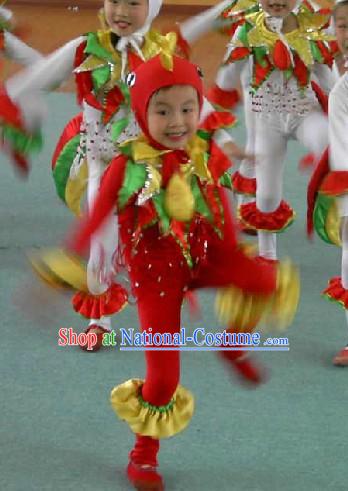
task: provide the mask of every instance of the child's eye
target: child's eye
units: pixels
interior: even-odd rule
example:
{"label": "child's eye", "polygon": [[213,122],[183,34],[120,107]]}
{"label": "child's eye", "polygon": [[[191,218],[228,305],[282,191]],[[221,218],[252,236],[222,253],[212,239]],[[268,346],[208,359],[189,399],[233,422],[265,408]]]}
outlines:
{"label": "child's eye", "polygon": [[162,115],[160,116],[164,116],[167,115],[167,111],[165,110],[160,110],[156,112],[158,113],[156,114]]}
{"label": "child's eye", "polygon": [[184,108],[183,111],[186,115],[186,113],[190,113],[194,110],[191,108]]}

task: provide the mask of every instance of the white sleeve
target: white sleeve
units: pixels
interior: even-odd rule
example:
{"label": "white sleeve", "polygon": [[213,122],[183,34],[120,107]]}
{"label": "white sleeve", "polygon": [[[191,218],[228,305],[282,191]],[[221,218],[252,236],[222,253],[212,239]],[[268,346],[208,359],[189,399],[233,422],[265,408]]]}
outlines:
{"label": "white sleeve", "polygon": [[74,63],[77,47],[84,41],[84,37],[82,36],[68,43],[48,56],[43,58],[30,67],[20,72],[9,79],[5,84],[8,94],[15,102],[23,95],[28,93],[49,90],[58,86],[72,74],[74,67]]}
{"label": "white sleeve", "polygon": [[335,84],[339,79],[341,75],[340,74],[339,67],[337,63],[337,59],[336,61],[335,59],[333,64],[332,71]]}
{"label": "white sleeve", "polygon": [[313,69],[313,73],[317,79],[319,84],[323,91],[328,95],[335,84],[336,78],[334,71],[327,66],[328,65],[317,63],[315,63]]}
{"label": "white sleeve", "polygon": [[348,171],[348,73],[346,73],[338,82],[329,97],[329,134],[330,156],[330,169],[333,171]]}
{"label": "white sleeve", "polygon": [[27,66],[36,62],[41,59],[42,59],[42,55],[37,51],[27,45],[19,39],[9,32],[5,31],[4,34],[4,52],[6,57],[19,63],[22,65]]}
{"label": "white sleeve", "polygon": [[200,37],[207,32],[213,29],[215,22],[222,12],[231,4],[231,0],[225,0],[197,15],[190,18],[179,25],[180,31],[183,38],[190,44],[194,42]]}
{"label": "white sleeve", "polygon": [[[329,159],[331,171],[348,171],[348,73],[346,73],[338,82],[331,93],[329,99]],[[336,200],[340,216],[343,217],[348,216],[348,194],[338,196]]]}
{"label": "white sleeve", "polygon": [[216,79],[216,85],[220,88],[227,91],[229,90],[236,89],[239,87],[241,79],[241,73],[244,66],[248,61],[248,58],[242,60],[224,65],[222,65],[218,71]]}
{"label": "white sleeve", "polygon": [[0,17],[4,19],[6,22],[10,22],[13,16],[12,12],[8,9],[1,6],[0,9]]}
{"label": "white sleeve", "polygon": [[43,91],[52,90],[57,87],[71,75],[73,71],[76,52],[77,47],[84,41],[84,37],[79,37],[59,49],[48,56],[43,58],[30,67],[25,69],[12,77],[5,83],[5,87],[9,96],[22,112],[23,122],[27,130],[31,132],[36,130],[41,127],[47,112],[47,106],[43,97]]}

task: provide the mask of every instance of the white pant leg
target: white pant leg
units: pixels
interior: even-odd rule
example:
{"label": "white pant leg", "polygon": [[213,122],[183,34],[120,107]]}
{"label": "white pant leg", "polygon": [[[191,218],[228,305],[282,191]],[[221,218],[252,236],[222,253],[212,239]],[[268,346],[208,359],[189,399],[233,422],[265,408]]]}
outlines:
{"label": "white pant leg", "polygon": [[[247,136],[245,147],[245,153],[250,155],[254,155],[255,151],[255,122],[254,124],[255,115],[251,108],[251,100],[248,90],[244,90],[244,109],[245,125]],[[255,164],[249,160],[245,159],[241,162],[239,169],[239,173],[243,176],[247,178],[255,178]],[[249,202],[254,201],[255,198],[251,196],[247,196],[242,194],[238,194],[237,200],[238,206]]]}
{"label": "white pant leg", "polygon": [[328,118],[322,111],[313,111],[302,119],[296,130],[295,138],[314,154],[317,161],[321,158],[322,154],[328,145]]}
{"label": "white pant leg", "polygon": [[[118,225],[116,215],[110,217],[96,233],[91,237],[89,258],[87,268],[87,284],[89,291],[92,295],[100,295],[106,291],[110,286],[113,273],[113,257],[118,245]],[[87,187],[87,198],[89,211],[92,208],[99,190],[101,178],[105,170],[106,166],[103,157],[104,141],[111,136],[106,131],[106,127],[99,122],[99,115],[96,110],[89,109],[84,112],[87,137],[86,145],[87,149],[88,182]],[[110,330],[111,325],[110,318],[105,316],[100,319],[91,319],[89,324],[96,324]]]}
{"label": "white pant leg", "polygon": [[[118,239],[118,229],[116,216],[112,216],[107,221],[91,238],[90,255],[87,270],[87,277],[88,287],[91,293],[97,295],[106,291],[110,283],[110,279],[112,262],[112,257],[117,247]],[[101,178],[105,169],[105,165],[101,157],[101,147],[105,134],[105,128],[101,125],[90,123],[87,130],[87,152],[88,180],[87,193],[89,210],[92,208],[98,192]]]}
{"label": "white pant leg", "polygon": [[[263,118],[255,117],[255,144],[256,166],[255,166],[257,185],[256,198],[256,207],[262,212],[273,212],[278,208],[282,199],[283,189],[283,176],[285,157],[287,146],[287,137],[282,130],[283,124],[282,118],[272,114],[272,120],[270,117],[266,122]],[[263,231],[258,231],[259,254],[263,257],[270,259],[277,259],[276,242],[276,234]]]}
{"label": "white pant leg", "polygon": [[[343,216],[341,225],[342,243],[342,249],[341,270],[341,279],[343,288],[348,289],[348,216]],[[346,320],[348,327],[348,310],[345,310]]]}

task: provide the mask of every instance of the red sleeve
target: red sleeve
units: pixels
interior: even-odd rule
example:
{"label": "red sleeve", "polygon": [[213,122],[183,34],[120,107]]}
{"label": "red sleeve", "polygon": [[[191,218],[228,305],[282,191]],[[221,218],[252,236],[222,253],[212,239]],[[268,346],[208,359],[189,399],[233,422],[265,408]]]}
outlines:
{"label": "red sleeve", "polygon": [[66,240],[66,245],[69,250],[80,255],[85,251],[88,246],[91,237],[103,224],[106,219],[113,211],[116,205],[119,191],[122,185],[127,161],[127,157],[121,156],[113,160],[105,172],[103,177],[98,195],[91,211],[79,224],[77,228],[71,236]]}

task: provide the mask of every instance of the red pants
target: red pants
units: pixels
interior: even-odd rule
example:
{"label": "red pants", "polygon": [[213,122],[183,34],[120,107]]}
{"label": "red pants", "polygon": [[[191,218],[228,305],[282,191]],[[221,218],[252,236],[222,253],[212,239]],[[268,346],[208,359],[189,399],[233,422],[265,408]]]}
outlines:
{"label": "red pants", "polygon": [[[271,293],[275,286],[275,272],[269,265],[259,263],[245,256],[227,236],[224,240],[219,239],[213,230],[203,222],[195,225],[190,238],[191,252],[195,251],[194,260],[197,264],[190,270],[180,247],[172,236],[160,236],[156,227],[147,230],[137,247],[136,252],[130,263],[130,274],[137,299],[140,323],[142,331],[151,329],[153,333],[172,333],[180,332],[181,308],[185,293],[188,289],[224,287],[232,284],[245,289],[251,293]],[[158,406],[169,403],[177,387],[180,376],[180,351],[145,351],[147,371],[142,391],[142,398],[151,404]]]}
{"label": "red pants", "polygon": [[[140,324],[143,331],[152,328],[152,333],[173,333],[180,332],[181,318],[181,309],[185,293],[189,289],[225,287],[232,284],[251,293],[273,293],[276,281],[275,267],[261,263],[247,257],[238,249],[235,234],[235,229],[226,202],[222,196],[225,212],[225,218],[223,240],[219,238],[211,226],[202,220],[192,224],[189,236],[190,251],[194,264],[193,268],[189,267],[180,247],[172,236],[161,236],[156,225],[146,230],[135,250],[126,254],[128,264],[130,268],[130,276],[137,301]],[[143,399],[153,405],[157,406],[166,405],[172,398],[180,379],[180,351],[145,351],[146,363],[146,374],[142,392]],[[137,435],[136,442],[130,457],[135,463],[156,465],[159,442],[149,437]],[[125,223],[123,228],[126,238],[132,228]],[[235,351],[227,352],[227,357],[237,356]]]}

